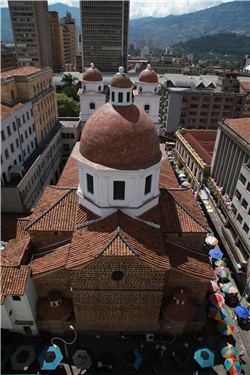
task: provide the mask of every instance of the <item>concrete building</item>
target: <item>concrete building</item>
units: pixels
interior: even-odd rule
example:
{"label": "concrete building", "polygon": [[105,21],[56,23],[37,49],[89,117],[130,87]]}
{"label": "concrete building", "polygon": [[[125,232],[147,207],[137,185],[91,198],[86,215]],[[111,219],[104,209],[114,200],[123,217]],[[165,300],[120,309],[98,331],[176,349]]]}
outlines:
{"label": "concrete building", "polygon": [[86,1],[80,0],[81,30],[82,55],[83,61],[82,65],[83,69],[90,66],[91,63],[94,63],[96,67],[102,72],[114,72],[118,70],[119,66],[124,66],[126,73],[128,66],[127,62],[128,52],[129,14],[129,1]]}
{"label": "concrete building", "polygon": [[140,57],[143,57],[149,54],[149,47],[147,46],[140,48]]}
{"label": "concrete building", "polygon": [[10,15],[14,39],[18,66],[26,66],[49,67],[53,68],[52,50],[51,43],[49,20],[48,4],[47,1],[8,1]]}
{"label": "concrete building", "polygon": [[[250,122],[249,118],[241,119],[228,119],[219,123],[218,131],[211,166],[211,181],[210,188],[215,189],[219,208],[221,209],[224,217],[224,221],[223,234],[227,241],[230,248],[230,258],[235,270],[238,279],[240,275],[237,274],[239,270],[250,271],[249,224],[250,205],[249,207],[250,198]],[[231,204],[226,204],[229,200]],[[247,279],[242,274],[244,280]]]}
{"label": "concrete building", "polygon": [[50,33],[51,39],[52,54],[53,62],[53,67],[54,71],[59,71],[62,66],[61,51],[61,47],[59,31],[59,25],[58,12],[54,11],[50,11],[49,14]]}
{"label": "concrete building", "polygon": [[183,74],[185,69],[185,65],[181,63],[175,62],[173,62],[173,55],[171,54],[163,54],[160,59],[150,59],[149,62],[157,74],[175,73],[182,74]]}
{"label": "concrete building", "polygon": [[12,68],[17,66],[17,62],[15,50],[15,47],[9,47],[1,43],[1,69],[3,69]]}
{"label": "concrete building", "polygon": [[[72,65],[74,66],[75,62],[75,56],[79,54],[78,47],[78,29],[76,26],[76,20],[71,17],[71,13],[67,12],[66,11],[66,16],[60,19],[59,28],[60,41],[61,55],[61,60],[62,66],[69,65],[67,64]],[[74,70],[73,68],[72,71]]]}
{"label": "concrete building", "polygon": [[175,159],[177,163],[178,168],[184,167],[188,183],[189,181],[193,190],[199,190],[203,187],[204,182],[210,174],[211,163],[212,159],[213,152],[217,131],[215,130],[192,130],[180,129],[175,134],[176,138],[176,142],[174,152]]}
{"label": "concrete building", "polygon": [[[1,254],[12,267],[20,267],[27,244],[32,257],[26,262],[31,268],[31,278],[34,283],[38,299],[37,308],[37,324],[40,330],[60,334],[68,332],[71,321],[78,333],[108,333],[124,332],[174,334],[181,335],[185,332],[200,332],[206,320],[204,300],[210,280],[215,278],[213,269],[207,256],[203,251],[204,242],[209,228],[190,191],[180,188],[163,146],[159,144],[159,140],[154,124],[149,116],[139,107],[132,103],[132,83],[126,74],[119,72],[112,77],[110,84],[110,101],[99,108],[90,116],[84,127],[80,140],[74,148],[57,185],[47,187],[33,212],[14,240],[9,242]],[[18,245],[20,257],[14,255]],[[4,221],[5,226],[12,223]]]}
{"label": "concrete building", "polygon": [[49,67],[45,68],[41,68],[30,66],[10,69],[1,72],[1,100],[11,105],[17,98],[20,99],[32,102],[33,119],[36,135],[36,144],[38,145],[53,127],[57,123],[58,116],[56,94],[56,90],[53,84],[53,78],[52,74],[53,72]]}
{"label": "concrete building", "polygon": [[243,118],[250,118],[250,82],[241,82],[240,85],[240,92],[246,94],[246,99],[245,104],[242,115]]}
{"label": "concrete building", "polygon": [[178,81],[174,84],[169,80],[162,87],[162,95],[160,107],[160,116],[162,120],[162,124],[167,132],[175,132],[180,127],[188,129],[217,129],[217,123],[224,118],[237,118],[242,117],[246,99],[246,93],[240,93],[239,80],[228,77],[218,77],[216,88],[213,82],[209,81],[209,76],[203,83],[203,80],[186,80],[180,77]]}

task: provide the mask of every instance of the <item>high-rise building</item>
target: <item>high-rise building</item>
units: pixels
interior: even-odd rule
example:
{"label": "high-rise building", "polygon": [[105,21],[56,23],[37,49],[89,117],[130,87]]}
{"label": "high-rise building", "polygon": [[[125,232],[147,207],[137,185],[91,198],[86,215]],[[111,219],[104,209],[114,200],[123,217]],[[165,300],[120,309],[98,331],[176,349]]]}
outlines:
{"label": "high-rise building", "polygon": [[13,33],[16,50],[17,62],[18,66],[24,66],[31,65],[29,66],[49,67],[53,68],[52,52],[50,34],[48,5],[47,1],[8,1]]}
{"label": "high-rise building", "polygon": [[82,42],[83,68],[89,67],[91,63],[94,63],[96,67],[102,72],[116,72],[121,64],[127,72],[128,39],[129,25],[129,1],[80,1],[80,2],[81,28]]}
{"label": "high-rise building", "polygon": [[59,33],[59,27],[58,12],[54,11],[50,11],[49,14],[50,31],[51,39],[52,52],[53,62],[53,68],[57,70],[61,68],[62,64],[61,57],[60,38]]}
{"label": "high-rise building", "polygon": [[78,55],[78,29],[76,26],[76,20],[72,18],[71,19],[71,14],[70,12],[66,12],[66,17],[61,18],[60,20],[59,27],[60,43],[61,53],[61,57],[62,65],[64,66],[67,64],[75,64],[75,56]]}

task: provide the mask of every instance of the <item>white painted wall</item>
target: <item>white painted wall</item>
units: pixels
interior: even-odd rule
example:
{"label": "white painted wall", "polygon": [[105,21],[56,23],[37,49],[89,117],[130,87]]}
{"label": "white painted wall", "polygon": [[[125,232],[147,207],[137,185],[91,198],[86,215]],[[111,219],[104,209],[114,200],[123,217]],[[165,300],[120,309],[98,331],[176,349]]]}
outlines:
{"label": "white painted wall", "polygon": [[[105,104],[106,100],[106,96],[103,92],[104,88],[104,84],[105,80],[99,81],[88,81],[80,80],[81,82],[82,87],[78,92],[78,94],[80,98],[80,118],[81,122],[86,122],[90,116],[94,113],[96,109]],[[95,109],[90,109],[90,103],[94,103],[95,105]]]}

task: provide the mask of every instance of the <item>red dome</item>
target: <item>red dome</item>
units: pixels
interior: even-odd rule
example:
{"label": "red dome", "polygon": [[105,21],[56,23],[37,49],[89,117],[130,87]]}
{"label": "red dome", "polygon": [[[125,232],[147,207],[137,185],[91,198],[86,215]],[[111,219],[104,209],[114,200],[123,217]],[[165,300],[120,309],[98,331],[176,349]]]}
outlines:
{"label": "red dome", "polygon": [[97,68],[95,68],[93,63],[92,63],[90,68],[89,68],[84,72],[83,76],[83,80],[86,81],[102,81],[103,79],[103,78],[100,72]]}
{"label": "red dome", "polygon": [[128,88],[132,87],[132,84],[129,77],[125,72],[124,74],[124,68],[122,67],[119,68],[119,73],[116,73],[112,78],[110,84],[111,87],[124,88]]}
{"label": "red dome", "polygon": [[149,64],[148,64],[146,69],[145,69],[141,72],[139,76],[138,81],[142,82],[151,83],[158,83],[158,79],[157,75],[153,69],[151,69],[151,65]]}
{"label": "red dome", "polygon": [[144,111],[134,104],[127,106],[114,106],[107,102],[93,113],[86,123],[82,132],[80,143],[80,152],[84,157],[93,162],[112,168],[118,169],[133,170],[144,169],[155,164],[161,160],[161,154],[159,144],[159,139],[154,125],[151,119]]}

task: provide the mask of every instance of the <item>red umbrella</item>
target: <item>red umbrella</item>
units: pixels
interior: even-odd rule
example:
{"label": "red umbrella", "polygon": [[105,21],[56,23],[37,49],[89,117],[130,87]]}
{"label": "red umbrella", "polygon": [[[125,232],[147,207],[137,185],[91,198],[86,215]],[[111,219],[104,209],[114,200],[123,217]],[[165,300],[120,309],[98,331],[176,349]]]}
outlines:
{"label": "red umbrella", "polygon": [[219,288],[217,282],[215,281],[210,281],[208,288],[208,291],[212,292],[216,292],[218,289]]}
{"label": "red umbrella", "polygon": [[209,299],[213,304],[217,304],[221,306],[225,304],[225,300],[220,294],[214,293],[210,295]]}

